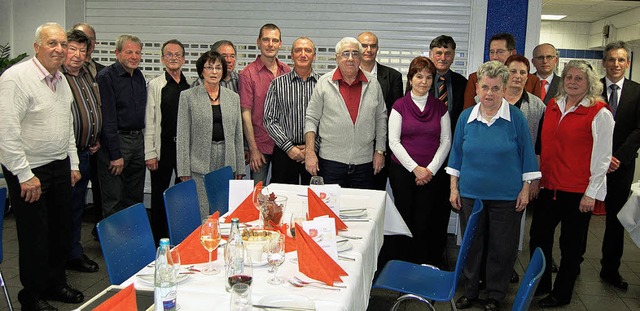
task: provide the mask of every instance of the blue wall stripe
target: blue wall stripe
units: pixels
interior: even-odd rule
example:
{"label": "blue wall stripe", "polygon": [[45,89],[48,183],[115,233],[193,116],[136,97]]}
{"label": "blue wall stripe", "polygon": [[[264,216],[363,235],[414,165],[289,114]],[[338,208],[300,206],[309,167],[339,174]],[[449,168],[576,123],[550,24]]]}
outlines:
{"label": "blue wall stripe", "polygon": [[524,53],[526,38],[527,19],[529,2],[528,0],[489,0],[487,10],[484,59],[485,62],[489,60],[489,39],[495,34],[505,32],[511,33],[516,38],[516,49],[519,55]]}

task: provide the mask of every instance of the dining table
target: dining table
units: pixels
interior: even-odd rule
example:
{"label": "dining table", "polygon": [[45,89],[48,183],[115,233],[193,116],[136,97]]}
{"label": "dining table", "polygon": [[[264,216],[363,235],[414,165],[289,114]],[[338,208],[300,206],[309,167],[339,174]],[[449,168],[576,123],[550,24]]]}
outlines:
{"label": "dining table", "polygon": [[640,182],[636,182],[631,185],[631,192],[629,197],[627,201],[621,209],[617,215],[617,217],[621,223],[624,228],[629,232],[631,238],[638,247],[640,247]]}
{"label": "dining table", "polygon": [[[375,271],[377,267],[377,258],[381,248],[385,232],[408,232],[402,219],[398,220],[394,215],[395,206],[389,205],[387,193],[383,191],[342,188],[339,195],[339,209],[366,209],[366,214],[357,219],[344,219],[349,229],[338,232],[338,239],[346,238],[350,244],[347,249],[339,253],[337,264],[349,275],[341,277],[343,282],[335,284],[345,287],[320,288],[310,286],[296,287],[287,282],[280,285],[271,285],[266,282],[271,277],[266,262],[254,263],[253,268],[253,280],[251,286],[251,297],[253,304],[258,304],[262,298],[283,295],[303,296],[313,301],[317,311],[334,311],[338,310],[351,311],[366,310],[369,302],[369,296]],[[222,272],[210,276],[199,272],[188,274],[177,284],[177,302],[180,311],[201,310],[210,310],[223,311],[230,310],[230,294],[225,289],[223,247],[219,247],[217,260],[213,262],[214,267]],[[288,200],[282,219],[287,224],[290,214],[296,212],[307,212],[307,186],[278,184],[270,184],[267,188],[278,196],[286,196]],[[299,272],[298,265],[293,258],[297,258],[296,251],[286,253],[284,262],[277,271],[279,277],[292,280],[296,277],[308,281],[313,280]],[[153,290],[153,285],[137,276],[154,273],[154,268],[149,264],[120,285],[125,286],[133,283],[138,290]],[[385,229],[385,218],[393,219],[392,224]],[[207,263],[197,264],[192,268],[202,270]],[[252,226],[259,226],[258,221],[248,222]]]}

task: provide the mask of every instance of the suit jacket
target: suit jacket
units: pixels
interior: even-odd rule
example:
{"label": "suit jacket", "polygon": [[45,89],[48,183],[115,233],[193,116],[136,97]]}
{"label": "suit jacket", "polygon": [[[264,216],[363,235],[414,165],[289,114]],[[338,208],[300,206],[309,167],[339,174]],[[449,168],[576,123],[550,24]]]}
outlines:
{"label": "suit jacket", "polygon": [[543,101],[544,104],[547,105],[549,101],[553,98],[554,98],[558,91],[558,87],[560,82],[560,76],[559,76],[554,73],[553,76],[552,80],[549,86],[549,89]]}
{"label": "suit jacket", "polygon": [[377,63],[377,79],[381,87],[387,110],[388,115],[391,110],[392,105],[400,98],[404,95],[402,83],[402,77],[401,73],[394,69]]}
{"label": "suit jacket", "polygon": [[[612,155],[622,162],[626,166],[635,167],[635,160],[637,152],[640,147],[640,84],[625,78],[615,117],[615,125],[613,135],[613,144]],[[601,81],[603,85],[603,92],[602,94],[608,104],[608,99],[605,80],[604,77]]]}
{"label": "suit jacket", "polygon": [[[204,85],[201,85],[181,92],[178,111],[177,132],[177,166],[178,176],[192,176],[191,172],[205,174],[219,168],[211,168],[211,150],[213,121],[212,110],[209,97]],[[243,136],[239,95],[225,87],[220,87],[220,103],[225,142],[225,153],[224,157],[226,166],[231,166],[235,175],[245,175]]]}
{"label": "suit jacket", "polygon": [[[477,73],[475,72],[471,74],[470,73],[464,95],[464,109],[475,105],[476,87],[476,83],[478,82]],[[524,90],[535,95],[540,98],[541,96],[541,87],[539,78],[533,74],[528,74],[528,78],[524,88]]]}
{"label": "suit jacket", "polygon": [[[467,84],[467,79],[460,74],[450,70],[451,76],[452,94],[447,94],[449,98],[448,105],[452,106],[450,112],[449,110],[451,120],[452,132],[455,130],[455,126],[457,123],[458,118],[463,109],[465,88]],[[434,76],[434,82],[431,87],[430,94],[435,95],[435,89],[436,85]]]}

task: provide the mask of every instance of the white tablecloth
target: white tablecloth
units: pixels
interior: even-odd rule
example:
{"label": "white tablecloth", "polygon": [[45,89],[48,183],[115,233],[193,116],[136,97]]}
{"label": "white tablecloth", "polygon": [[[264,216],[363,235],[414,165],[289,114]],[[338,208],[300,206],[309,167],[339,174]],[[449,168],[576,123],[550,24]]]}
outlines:
{"label": "white tablecloth", "polygon": [[617,216],[624,228],[629,232],[632,239],[639,248],[640,246],[640,183],[634,183],[631,187],[631,194],[629,198],[618,214]]}
{"label": "white tablecloth", "polygon": [[[348,230],[340,232],[348,235],[363,237],[359,240],[349,240],[353,245],[352,249],[339,254],[357,259],[353,261],[338,260],[338,264],[349,274],[342,278],[347,288],[337,291],[318,289],[310,287],[296,288],[287,283],[275,286],[267,283],[269,276],[266,266],[253,268],[252,299],[256,304],[263,296],[281,294],[295,294],[305,296],[315,301],[317,310],[322,311],[333,311],[340,310],[351,311],[366,310],[373,277],[377,263],[377,257],[383,242],[383,235],[385,231],[385,220],[388,216],[385,211],[388,206],[386,193],[382,191],[347,189],[342,189],[340,200],[340,209],[355,208],[366,208],[369,222],[347,222]],[[211,276],[198,273],[189,276],[188,280],[178,285],[178,302],[181,311],[200,310],[215,310],[224,311],[229,310],[230,294],[224,290],[224,272]],[[269,189],[279,195],[288,196],[288,201],[283,220],[288,221],[291,211],[306,211],[306,186],[271,184]],[[295,252],[286,253],[286,262],[278,269],[278,275],[284,278],[302,277],[307,278],[298,271],[297,265],[288,260],[297,256]],[[151,285],[142,282],[134,276],[123,283],[126,286],[134,281],[136,288],[152,289]],[[222,250],[218,251],[218,260],[213,263],[217,269],[223,271]],[[153,268],[145,268],[139,273],[153,273]]]}

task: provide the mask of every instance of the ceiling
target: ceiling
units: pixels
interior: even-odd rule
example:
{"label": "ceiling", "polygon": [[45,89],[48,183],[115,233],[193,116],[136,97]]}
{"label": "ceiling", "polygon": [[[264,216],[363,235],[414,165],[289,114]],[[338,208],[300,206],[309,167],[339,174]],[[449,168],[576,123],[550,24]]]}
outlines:
{"label": "ceiling", "polygon": [[640,7],[640,0],[542,0],[542,14],[547,14],[566,15],[568,16],[560,21],[583,22],[593,22],[610,16],[615,15],[634,8]]}

